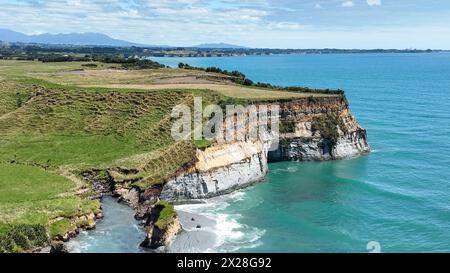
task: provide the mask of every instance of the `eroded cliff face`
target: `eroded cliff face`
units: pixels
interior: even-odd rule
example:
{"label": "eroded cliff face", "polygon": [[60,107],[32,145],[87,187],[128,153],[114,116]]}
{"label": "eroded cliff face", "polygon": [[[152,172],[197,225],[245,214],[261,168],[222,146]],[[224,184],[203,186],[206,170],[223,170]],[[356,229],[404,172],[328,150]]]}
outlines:
{"label": "eroded cliff face", "polygon": [[197,163],[183,173],[169,180],[163,187],[160,198],[172,202],[190,202],[231,192],[236,189],[245,187],[263,179],[268,170],[268,161],[294,160],[298,161],[315,160],[333,160],[353,157],[369,152],[370,148],[367,142],[366,130],[362,129],[350,112],[345,97],[333,96],[334,97],[307,98],[284,102],[280,102],[280,141],[276,150],[269,152],[270,141],[264,140],[241,142],[237,142],[229,144],[215,145],[203,151],[197,150]]}
{"label": "eroded cliff face", "polygon": [[262,180],[268,171],[268,162],[267,158],[268,144],[257,140],[257,142],[238,142],[230,144],[218,145],[209,148],[204,151],[198,150],[197,155],[198,160],[194,167],[188,170],[183,174],[176,177],[168,181],[164,186],[160,196],[162,200],[181,203],[198,199],[202,199],[228,193],[232,191]]}
{"label": "eroded cliff face", "polygon": [[350,112],[345,98],[335,97],[328,98],[300,100],[281,104],[280,120],[281,124],[281,129],[285,128],[285,132],[281,131],[280,143],[277,150],[269,153],[269,160],[275,161],[292,160],[300,161],[323,160],[333,160],[349,158],[370,152],[370,148],[367,141],[366,130],[360,126]]}

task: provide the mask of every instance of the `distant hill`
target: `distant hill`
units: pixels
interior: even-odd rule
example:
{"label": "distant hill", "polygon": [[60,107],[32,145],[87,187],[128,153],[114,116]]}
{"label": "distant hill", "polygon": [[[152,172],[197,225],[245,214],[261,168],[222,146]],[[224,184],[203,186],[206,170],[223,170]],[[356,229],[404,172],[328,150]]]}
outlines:
{"label": "distant hill", "polygon": [[38,35],[28,35],[18,32],[7,29],[0,29],[0,40],[6,42],[40,43],[45,44],[59,44],[82,45],[112,46],[125,47],[133,46],[146,47],[169,47],[162,45],[163,46],[153,45],[145,45],[112,38],[104,34],[96,33],[80,33],[58,34],[51,34],[47,33]]}
{"label": "distant hill", "polygon": [[203,43],[205,44],[196,45],[191,47],[198,48],[202,48],[219,49],[243,49],[247,48],[247,47],[236,45],[224,43]]}
{"label": "distant hill", "polygon": [[[112,38],[104,34],[98,33],[81,33],[53,34],[47,33],[36,35],[29,35],[8,29],[4,29],[0,28],[0,41],[7,42],[35,43],[44,44],[76,45],[87,46],[105,46],[128,47],[132,46],[143,47],[158,47],[169,48],[172,46],[164,45],[148,45],[130,42],[128,41]],[[206,43],[193,46],[193,48],[208,49],[245,49],[248,47],[224,43]]]}

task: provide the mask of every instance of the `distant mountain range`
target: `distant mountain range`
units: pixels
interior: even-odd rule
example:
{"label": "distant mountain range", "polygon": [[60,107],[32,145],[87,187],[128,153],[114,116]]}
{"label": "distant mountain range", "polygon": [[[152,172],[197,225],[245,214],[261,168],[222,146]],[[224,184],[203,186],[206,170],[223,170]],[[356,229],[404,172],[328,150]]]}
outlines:
{"label": "distant mountain range", "polygon": [[[79,33],[57,34],[51,34],[47,33],[36,35],[28,35],[8,29],[0,29],[0,41],[7,42],[35,43],[44,44],[55,44],[74,45],[97,46],[105,46],[128,47],[134,46],[141,47],[162,47],[167,48],[172,47],[167,45],[150,45],[135,43],[123,40],[112,38],[104,34],[96,33]],[[241,49],[246,48],[241,46],[223,43],[211,43],[207,44],[202,44],[191,47],[205,49],[205,48],[228,49]]]}
{"label": "distant mountain range", "polygon": [[37,43],[46,44],[55,44],[78,45],[107,46],[128,47],[132,46],[145,47],[169,47],[164,45],[147,45],[125,41],[126,40],[115,39],[108,36],[104,34],[96,33],[80,33],[58,34],[52,34],[46,33],[38,35],[28,35],[18,32],[7,29],[0,29],[0,41],[7,42]]}

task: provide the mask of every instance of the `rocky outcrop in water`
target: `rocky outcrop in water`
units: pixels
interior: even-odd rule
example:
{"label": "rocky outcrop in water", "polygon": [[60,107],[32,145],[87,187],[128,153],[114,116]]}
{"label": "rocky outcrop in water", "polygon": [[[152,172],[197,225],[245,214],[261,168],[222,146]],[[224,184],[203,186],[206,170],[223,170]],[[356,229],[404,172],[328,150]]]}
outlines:
{"label": "rocky outcrop in water", "polygon": [[68,253],[68,251],[63,241],[55,241],[51,242],[51,243],[49,252],[53,254]]}
{"label": "rocky outcrop in water", "polygon": [[165,246],[169,245],[176,235],[181,232],[182,228],[177,215],[172,205],[168,203],[164,202],[159,202],[152,208],[150,214],[147,219],[146,228],[147,237],[145,239],[141,244],[142,248],[143,247],[154,249]]}

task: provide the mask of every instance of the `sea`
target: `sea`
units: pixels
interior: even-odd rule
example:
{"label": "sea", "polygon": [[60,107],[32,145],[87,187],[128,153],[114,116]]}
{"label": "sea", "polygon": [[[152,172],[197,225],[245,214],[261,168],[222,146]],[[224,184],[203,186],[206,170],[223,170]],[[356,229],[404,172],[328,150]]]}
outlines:
{"label": "sea", "polygon": [[[181,62],[200,67],[214,66],[229,70],[239,70],[252,80],[279,85],[343,89],[350,104],[350,110],[363,128],[367,129],[369,143],[372,151],[369,155],[347,160],[324,162],[281,162],[269,164],[269,172],[264,181],[253,186],[200,204],[176,206],[181,214],[209,219],[202,228],[207,229],[209,244],[201,246],[186,242],[177,244],[176,252],[346,252],[450,252],[450,53],[420,53],[408,54],[372,53],[368,54],[335,54],[248,56],[195,58],[153,58],[158,62],[175,67]],[[144,234],[133,218],[116,217],[130,222],[126,225],[100,234],[90,231],[72,241],[74,252],[142,252],[137,243]],[[100,232],[108,219],[108,211],[123,210],[118,203],[108,202],[104,221],[99,223]],[[133,238],[117,245],[109,241],[126,236]]]}

